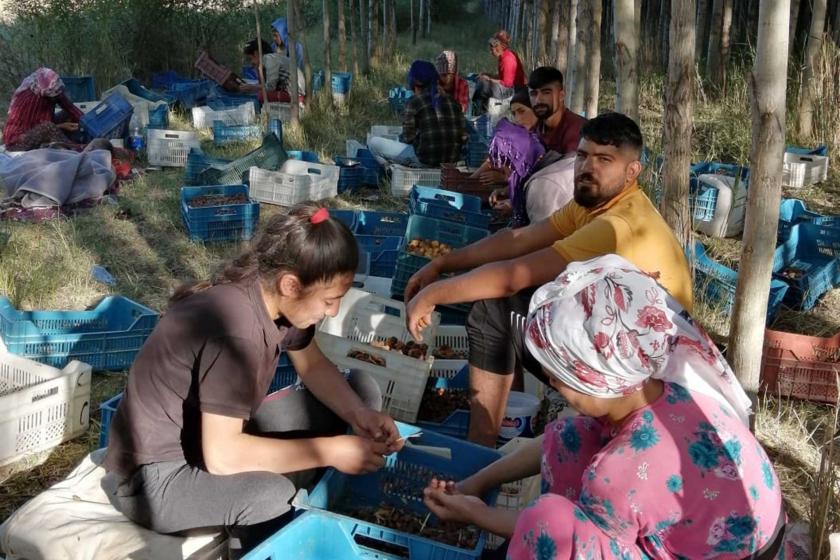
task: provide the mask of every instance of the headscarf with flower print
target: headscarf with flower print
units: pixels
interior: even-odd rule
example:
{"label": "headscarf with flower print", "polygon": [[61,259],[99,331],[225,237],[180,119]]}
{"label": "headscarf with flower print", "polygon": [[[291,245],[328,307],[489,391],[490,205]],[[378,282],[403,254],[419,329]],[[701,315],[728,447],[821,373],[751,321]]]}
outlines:
{"label": "headscarf with flower print", "polygon": [[600,398],[616,398],[639,390],[649,377],[679,384],[686,388],[715,398],[747,424],[750,410],[750,401],[724,358],[709,337],[673,297],[650,276],[620,256],[606,255],[588,261],[571,263],[557,279],[539,288],[531,299],[526,330],[526,346],[546,370],[575,391]]}
{"label": "headscarf with flower print", "polygon": [[15,94],[21,93],[24,91],[29,90],[41,97],[53,98],[64,92],[65,86],[59,75],[53,70],[45,67],[40,67],[22,81],[21,85],[16,89]]}

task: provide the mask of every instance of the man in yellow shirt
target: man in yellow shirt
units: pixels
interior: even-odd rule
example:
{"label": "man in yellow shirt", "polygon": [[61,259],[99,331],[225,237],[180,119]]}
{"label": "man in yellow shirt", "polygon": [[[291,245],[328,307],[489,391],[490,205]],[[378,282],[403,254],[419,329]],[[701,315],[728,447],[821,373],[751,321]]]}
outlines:
{"label": "man in yellow shirt", "polygon": [[[494,445],[503,418],[516,367],[523,368],[547,382],[537,362],[524,348],[522,332],[530,298],[536,288],[558,276],[570,262],[587,260],[603,254],[618,254],[652,275],[690,312],[693,304],[691,276],[682,247],[656,208],[638,186],[637,179],[642,169],[640,158],[643,142],[639,125],[623,114],[605,113],[587,122],[582,128],[575,163],[574,200],[546,220],[520,229],[502,231],[471,245],[435,259],[412,276],[406,288],[407,326],[415,338],[429,322],[435,305],[475,302],[467,322],[470,352],[471,419],[469,440],[490,446]],[[441,274],[465,271],[470,271],[441,281]]]}

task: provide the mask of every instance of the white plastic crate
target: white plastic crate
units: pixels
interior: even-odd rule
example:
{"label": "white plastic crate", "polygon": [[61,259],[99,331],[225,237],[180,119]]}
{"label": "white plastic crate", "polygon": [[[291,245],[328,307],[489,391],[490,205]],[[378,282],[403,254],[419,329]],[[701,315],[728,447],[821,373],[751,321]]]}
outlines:
{"label": "white plastic crate", "polygon": [[263,202],[285,206],[290,206],[307,201],[316,201],[337,196],[339,172],[338,166],[327,165],[295,160],[287,160],[279,171],[270,171],[254,167],[250,168],[250,194],[253,199]]}
{"label": "white plastic crate", "polygon": [[65,441],[78,437],[87,431],[89,424],[91,376],[91,366],[78,361],[72,361],[62,370],[8,353],[4,348],[0,348],[0,466],[12,463],[30,454],[51,449]]}
{"label": "white plastic crate", "polygon": [[496,123],[504,117],[509,115],[510,107],[512,97],[502,99],[492,98],[488,99],[488,114],[490,118],[491,125],[495,127]]}
{"label": "white plastic crate", "polygon": [[[367,344],[374,340],[381,341],[393,336],[403,342],[413,340],[406,326],[405,305],[401,302],[376,295],[360,289],[351,288],[342,299],[339,311],[335,317],[325,317],[318,326],[319,331]],[[432,324],[423,334],[430,348],[431,353],[440,321],[440,314],[435,312],[433,316]]]}
{"label": "white plastic crate", "polygon": [[215,110],[207,106],[193,107],[192,110],[193,126],[198,129],[205,128],[211,128],[214,121],[222,121],[225,125],[232,126],[242,126],[252,124],[256,122],[256,117],[253,103],[245,103],[224,110]]}
{"label": "white plastic crate", "polygon": [[[291,103],[285,102],[271,102],[263,106],[267,107],[269,119],[278,119],[285,123],[291,119]],[[302,117],[305,111],[305,107],[303,104],[299,104],[299,116]]]}
{"label": "white plastic crate", "polygon": [[746,208],[747,191],[742,181],[736,181],[734,176],[715,174],[702,174],[697,177],[699,181],[718,190],[714,211],[714,217],[708,221],[694,221],[695,230],[711,237],[722,238],[737,236],[743,231]]}
{"label": "white plastic crate", "polygon": [[441,168],[416,168],[408,167],[397,164],[392,164],[388,167],[391,171],[391,194],[398,197],[407,196],[415,185],[432,186],[436,186],[440,185],[441,175]]}
{"label": "white plastic crate", "polygon": [[[365,344],[319,331],[315,334],[315,339],[324,355],[333,363],[341,369],[364,371],[373,377],[381,389],[383,402],[383,411],[391,415],[394,419],[412,423],[416,421],[418,411],[431,370],[433,359],[430,354],[425,360],[415,359],[399,353],[378,348]],[[363,352],[384,360],[385,367],[346,356],[354,350]]]}
{"label": "white plastic crate", "polygon": [[784,153],[783,174],[782,185],[794,188],[800,188],[809,185],[819,183],[827,179],[828,167],[829,162],[827,156],[813,155],[801,155],[786,152]]}
{"label": "white plastic crate", "polygon": [[[466,353],[469,349],[469,345],[467,333],[465,327],[460,325],[439,325],[436,330],[433,347],[435,350],[444,345],[451,347],[454,351]],[[432,371],[432,376],[446,378],[450,379],[459,373],[464,366],[468,365],[468,359],[447,359],[435,358]]]}
{"label": "white plastic crate", "polygon": [[156,129],[148,129],[147,134],[147,158],[150,165],[173,167],[185,167],[189,151],[193,148],[200,151],[200,140],[196,132]]}

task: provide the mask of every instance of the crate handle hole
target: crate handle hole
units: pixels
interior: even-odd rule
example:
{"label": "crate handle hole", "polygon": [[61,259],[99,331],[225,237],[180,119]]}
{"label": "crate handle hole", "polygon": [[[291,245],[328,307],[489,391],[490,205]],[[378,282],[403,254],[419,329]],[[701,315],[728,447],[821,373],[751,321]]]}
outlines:
{"label": "crate handle hole", "polygon": [[401,558],[410,559],[408,547],[394,543],[385,542],[366,535],[355,534],[353,537],[354,542],[361,547],[393,556],[397,558]]}

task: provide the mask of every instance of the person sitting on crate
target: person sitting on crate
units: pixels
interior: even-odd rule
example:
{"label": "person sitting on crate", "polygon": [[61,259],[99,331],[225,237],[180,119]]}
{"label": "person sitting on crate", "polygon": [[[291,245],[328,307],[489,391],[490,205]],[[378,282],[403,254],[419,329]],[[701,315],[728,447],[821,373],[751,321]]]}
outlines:
{"label": "person sitting on crate", "polygon": [[[83,114],[73,103],[66,93],[64,84],[57,72],[42,66],[25,78],[15,91],[11,100],[3,133],[3,140],[8,151],[27,151],[39,148],[43,145],[55,142],[70,143],[72,139],[67,135],[79,131],[79,122]],[[56,104],[64,110],[58,118],[55,113]]]}
{"label": "person sitting on crate", "polygon": [[[532,132],[538,123],[537,118],[532,109],[530,103],[530,96],[527,88],[516,92],[511,100],[510,111],[516,123],[520,126]],[[489,189],[495,186],[506,184],[508,177],[504,170],[494,168],[488,157],[470,177],[479,178],[481,185]]]}
{"label": "person sitting on crate", "polygon": [[537,130],[547,147],[561,154],[569,154],[574,152],[578,146],[581,128],[588,120],[565,107],[565,92],[562,72],[555,68],[546,66],[535,69],[529,76],[528,85],[533,111],[538,119]]}
{"label": "person sitting on crate", "polygon": [[494,169],[501,169],[508,178],[508,187],[493,191],[490,198],[491,207],[498,212],[510,216],[510,227],[519,228],[548,219],[555,212],[567,205],[573,199],[574,167],[574,157],[563,158],[555,152],[545,148],[537,135],[520,126],[511,123],[506,119],[502,119],[497,126],[489,150],[489,161]]}
{"label": "person sitting on crate", "polygon": [[447,95],[441,95],[438,91],[439,76],[434,65],[427,61],[415,60],[410,67],[407,78],[408,87],[415,93],[407,102],[403,115],[403,127],[400,141],[379,137],[371,137],[367,147],[380,164],[386,166],[390,163],[412,166],[438,167],[443,163],[456,163],[461,157],[461,149],[466,135],[465,118],[460,106],[453,98]]}
{"label": "person sitting on crate", "polygon": [[[288,512],[294,492],[324,466],[353,474],[372,472],[384,465],[384,456],[399,448],[397,427],[389,416],[381,412],[381,392],[375,381],[365,373],[352,371],[347,379],[326,359],[313,339],[316,324],[324,317],[337,315],[341,299],[351,286],[358,259],[357,244],[350,230],[325,209],[308,203],[271,218],[251,248],[231,262],[212,280],[178,288],[169,307],[132,364],[124,397],[112,422],[102,487],[115,507],[134,522],[160,533],[175,533],[194,528],[223,527],[246,549],[278,529],[279,518]],[[292,385],[266,396],[282,351],[286,350],[303,385]],[[356,435],[345,435],[348,425]]]}
{"label": "person sitting on crate", "polygon": [[456,100],[460,105],[464,113],[466,113],[469,105],[469,85],[467,81],[462,78],[458,72],[458,67],[457,54],[451,50],[444,50],[437,57],[435,63],[436,69],[440,77],[439,84],[441,91]]}
{"label": "person sitting on crate", "polygon": [[[553,385],[581,415],[559,419],[547,425],[544,434],[460,482],[432,480],[424,492],[425,503],[440,519],[470,523],[511,540],[498,554],[511,559],[634,558],[710,558],[757,559],[794,558],[792,544],[786,537],[786,521],[780,484],[768,456],[749,429],[750,400],[716,346],[680,303],[650,276],[620,256],[608,255],[570,265],[562,274],[533,293],[525,326],[525,343]],[[479,497],[496,487],[541,473],[543,496],[520,512],[487,506]]]}
{"label": "person sitting on crate", "polygon": [[[290,68],[290,59],[282,53],[270,51],[270,47],[267,42],[263,41],[258,45],[257,39],[253,39],[244,47],[244,53],[249,59],[253,68],[258,71],[261,67],[269,102],[290,102],[289,90]],[[263,92],[260,84],[245,84],[238,86],[241,92],[257,94],[261,102],[263,101]],[[298,68],[298,91],[305,92],[305,78],[302,71]],[[260,65],[259,53],[260,46],[263,54],[262,63]]]}
{"label": "person sitting on crate", "polygon": [[526,79],[524,67],[518,55],[509,48],[511,37],[507,31],[502,30],[493,35],[488,41],[491,54],[498,59],[498,75],[491,75],[484,73],[479,74],[478,80],[472,100],[478,105],[480,114],[487,112],[489,98],[506,99],[512,96],[517,90],[526,88]]}
{"label": "person sitting on crate", "polygon": [[[288,28],[287,19],[284,17],[279,17],[272,24],[272,34],[274,45],[274,51],[280,54],[285,54],[286,57],[290,59]],[[304,50],[303,45],[299,42],[295,42],[296,61],[298,68],[302,70],[304,67]]]}
{"label": "person sitting on crate", "polygon": [[[429,323],[434,306],[475,302],[467,319],[471,396],[470,440],[490,446],[495,444],[516,371],[526,370],[547,383],[539,365],[524,347],[522,330],[530,298],[536,287],[552,279],[571,263],[613,253],[623,256],[644,270],[658,277],[662,285],[688,310],[693,309],[692,279],[683,249],[671,229],[636,182],[643,166],[639,160],[643,145],[641,130],[632,119],[620,113],[604,113],[583,126],[574,164],[573,201],[547,219],[522,228],[502,230],[482,240],[434,259],[411,277],[406,286],[407,326],[414,337]],[[469,271],[451,278],[440,279],[441,274]]]}

